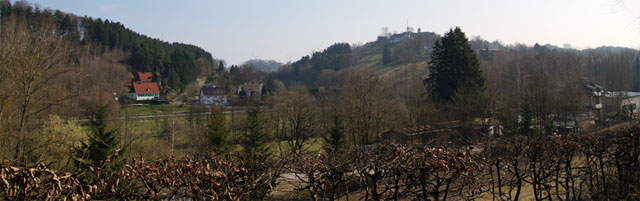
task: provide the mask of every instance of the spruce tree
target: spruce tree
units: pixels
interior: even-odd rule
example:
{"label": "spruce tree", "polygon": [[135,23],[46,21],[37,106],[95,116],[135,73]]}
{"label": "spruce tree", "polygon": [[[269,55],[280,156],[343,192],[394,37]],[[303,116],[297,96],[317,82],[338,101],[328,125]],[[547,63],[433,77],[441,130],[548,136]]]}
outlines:
{"label": "spruce tree", "polygon": [[[237,159],[242,167],[247,169],[247,178],[250,179],[258,178],[266,173],[275,163],[270,156],[270,151],[268,145],[268,138],[264,129],[264,121],[261,117],[261,110],[257,107],[247,109],[246,113],[247,117],[243,125],[240,143],[244,150],[239,154]],[[253,188],[249,189],[250,195],[248,200],[263,200],[269,191],[269,186],[276,184],[270,183],[269,180],[261,179],[254,181]]]}
{"label": "spruce tree", "polygon": [[520,117],[521,119],[519,129],[519,134],[525,136],[531,136],[533,133],[533,129],[531,128],[532,124],[532,112],[530,104],[526,103],[525,103],[521,106]]}
{"label": "spruce tree", "polygon": [[119,141],[117,140],[118,132],[116,129],[109,129],[107,124],[108,116],[107,105],[98,105],[91,114],[90,125],[90,131],[87,142],[82,142],[81,146],[76,149],[75,166],[80,170],[85,170],[90,167],[116,168],[123,163],[117,156],[123,151],[117,148]]}
{"label": "spruce tree", "polygon": [[343,128],[338,115],[334,113],[333,117],[333,121],[330,129],[329,130],[329,136],[325,137],[324,136],[325,144],[324,149],[327,153],[331,153],[337,151],[341,149],[344,143],[344,133]]}
{"label": "spruce tree", "polygon": [[244,153],[247,155],[269,155],[268,139],[266,134],[264,130],[264,120],[260,118],[261,111],[257,108],[251,108],[246,111],[247,118],[244,123],[242,134],[241,143],[240,143],[244,149]]}
{"label": "spruce tree", "polygon": [[472,50],[468,39],[458,26],[445,34],[446,35],[435,43],[431,57],[433,59],[428,63],[430,73],[428,78],[423,81],[430,92],[431,97],[435,102],[451,103],[453,98],[458,90],[465,88],[469,90],[484,90],[484,79],[479,68],[479,62],[473,49]]}
{"label": "spruce tree", "polygon": [[227,152],[228,148],[228,129],[226,128],[224,115],[220,109],[216,108],[211,113],[208,118],[207,127],[206,133],[209,140],[209,142],[212,147],[212,151],[217,154],[223,154]]}
{"label": "spruce tree", "polygon": [[390,49],[386,43],[383,48],[383,54],[382,52],[383,61],[383,65],[387,65],[391,64],[392,57]]}
{"label": "spruce tree", "polygon": [[216,71],[219,73],[225,72],[224,71],[225,67],[223,62],[221,59],[218,64],[218,67]]}

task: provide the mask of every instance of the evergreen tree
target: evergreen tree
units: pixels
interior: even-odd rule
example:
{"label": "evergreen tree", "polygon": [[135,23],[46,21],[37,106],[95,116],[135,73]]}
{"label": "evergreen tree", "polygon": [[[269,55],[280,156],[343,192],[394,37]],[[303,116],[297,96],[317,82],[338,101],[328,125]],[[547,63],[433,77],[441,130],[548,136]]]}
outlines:
{"label": "evergreen tree", "polygon": [[327,153],[331,153],[337,151],[341,149],[344,143],[344,133],[343,128],[338,115],[334,113],[333,118],[332,127],[330,128],[328,137],[324,137],[325,143],[324,149]]}
{"label": "evergreen tree", "polygon": [[260,118],[261,110],[257,107],[255,108],[251,108],[246,111],[247,118],[244,123],[241,140],[240,144],[241,144],[244,149],[244,153],[249,156],[260,155],[268,155],[269,149],[267,145],[267,136],[264,130],[264,120]]}
{"label": "evergreen tree", "polygon": [[[261,110],[257,107],[254,107],[247,109],[246,114],[247,115],[242,130],[242,135],[240,140],[240,144],[243,148],[243,152],[237,156],[237,159],[243,168],[246,168],[249,179],[256,178],[260,175],[264,175],[266,171],[274,165],[275,161],[270,158],[270,151],[268,145],[268,138],[264,129],[264,121],[261,117]],[[255,181],[253,188],[249,190],[250,194],[248,200],[264,200],[269,191],[269,186],[274,185],[267,180],[261,179]]]}
{"label": "evergreen tree", "polygon": [[117,138],[118,134],[118,131],[114,129],[109,129],[107,124],[108,116],[107,105],[98,105],[92,113],[92,116],[90,120],[90,130],[88,142],[82,142],[82,146],[76,149],[75,165],[80,170],[86,170],[86,168],[91,167],[116,168],[123,163],[117,156],[123,151],[117,148],[118,142]]}
{"label": "evergreen tree", "polygon": [[247,94],[248,93],[244,90],[242,90],[238,93],[238,97],[241,98],[241,99],[246,98]]}
{"label": "evergreen tree", "polygon": [[527,103],[526,103],[521,106],[520,117],[521,119],[519,129],[519,134],[525,136],[531,136],[533,133],[533,129],[531,128],[532,124],[532,113],[531,106]]}
{"label": "evergreen tree", "polygon": [[230,68],[229,73],[232,75],[236,75],[240,73],[239,69],[240,68],[234,65],[233,64]]}
{"label": "evergreen tree", "polygon": [[391,64],[392,57],[390,49],[388,45],[386,43],[383,48],[383,54],[382,52],[383,61],[383,65],[387,65]]}
{"label": "evergreen tree", "polygon": [[219,73],[220,73],[224,72],[225,66],[224,67],[224,62],[221,60],[220,59],[217,70],[215,70]]}
{"label": "evergreen tree", "polygon": [[456,28],[446,33],[444,37],[439,40],[435,43],[431,57],[432,59],[429,63],[429,69],[430,73],[428,78],[423,81],[430,92],[431,98],[435,101],[440,102],[451,103],[452,99],[457,91],[462,88],[466,88],[469,90],[484,90],[484,79],[479,68],[479,62],[474,51],[471,46],[467,38],[460,28]]}
{"label": "evergreen tree", "polygon": [[207,127],[207,131],[206,131],[209,142],[212,147],[212,151],[217,154],[223,154],[227,152],[228,148],[227,144],[228,142],[228,130],[225,124],[226,121],[224,115],[220,109],[216,108],[211,113],[208,118]]}

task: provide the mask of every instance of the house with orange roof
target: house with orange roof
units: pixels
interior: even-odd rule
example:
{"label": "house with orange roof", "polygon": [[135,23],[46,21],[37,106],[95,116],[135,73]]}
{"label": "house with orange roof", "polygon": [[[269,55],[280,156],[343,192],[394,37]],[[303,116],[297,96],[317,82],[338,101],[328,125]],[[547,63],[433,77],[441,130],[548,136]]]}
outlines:
{"label": "house with orange roof", "polygon": [[160,92],[157,83],[153,82],[145,82],[137,81],[132,83],[132,90],[130,94],[131,99],[136,101],[147,100],[152,100],[160,97],[159,94]]}

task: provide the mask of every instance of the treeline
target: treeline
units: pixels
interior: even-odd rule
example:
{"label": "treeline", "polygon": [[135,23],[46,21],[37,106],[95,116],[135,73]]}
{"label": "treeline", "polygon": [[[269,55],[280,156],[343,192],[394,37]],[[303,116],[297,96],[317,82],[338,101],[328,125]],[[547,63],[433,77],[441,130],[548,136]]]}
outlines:
{"label": "treeline", "polygon": [[[412,37],[408,37],[404,40],[398,43],[392,43],[386,40],[370,42],[361,46],[352,46],[346,43],[336,43],[321,52],[315,52],[310,55],[304,56],[291,64],[285,65],[278,70],[275,77],[288,85],[292,83],[300,83],[314,87],[322,87],[322,83],[332,79],[336,79],[335,73],[341,71],[346,72],[351,67],[362,65],[372,67],[399,66],[424,61],[429,58],[432,48],[433,43],[441,37],[433,33],[413,33]],[[374,55],[382,55],[378,58]]]}
{"label": "treeline", "polygon": [[305,56],[290,65],[283,66],[276,75],[276,79],[282,80],[285,84],[300,83],[310,86],[314,85],[316,77],[321,70],[328,69],[337,71],[346,68],[352,63],[353,63],[350,57],[351,51],[351,46],[346,43],[336,43],[321,52],[316,52],[309,56]]}
{"label": "treeline", "polygon": [[272,60],[271,60],[252,59],[243,63],[242,65],[248,65],[252,66],[255,70],[265,72],[274,72],[278,70],[283,64],[279,62]]}
{"label": "treeline", "polygon": [[[555,48],[544,46],[530,47],[519,45],[496,51],[487,52],[487,59],[481,59],[480,68],[483,72],[486,80],[486,96],[490,98],[495,107],[493,114],[497,119],[505,125],[505,132],[517,132],[518,116],[530,116],[536,134],[551,133],[554,126],[552,122],[577,122],[580,116],[584,117],[585,109],[589,104],[589,95],[584,86],[585,82],[589,81],[604,87],[605,91],[635,91],[640,90],[637,85],[637,81],[640,77],[638,59],[640,55],[637,50],[625,48],[599,48],[591,50],[579,50]],[[608,124],[612,122],[624,120],[626,115],[622,114],[619,103],[605,99],[605,109],[614,116],[602,121],[598,124]]]}
{"label": "treeline", "polygon": [[166,86],[176,90],[181,90],[188,84],[193,81],[199,76],[205,76],[213,73],[217,63],[213,58],[211,54],[198,47],[192,45],[177,43],[169,43],[142,35],[128,29],[118,22],[112,22],[106,20],[87,18],[83,18],[82,23],[85,29],[83,42],[99,44],[109,49],[118,48],[126,52],[130,52],[131,56],[127,60],[123,61],[130,66],[130,72],[159,72]]}
{"label": "treeline", "polygon": [[[607,91],[640,91],[640,85],[637,81],[640,77],[640,52],[634,49],[617,47],[602,47],[594,49],[578,50],[547,45],[526,46],[521,44],[505,45],[495,42],[489,42],[477,37],[469,41],[485,84],[477,90],[463,89],[450,91],[451,95],[457,93],[461,95],[477,93],[477,95],[458,96],[450,101],[449,106],[429,101],[415,94],[430,94],[434,90],[425,88],[420,81],[433,76],[429,70],[433,65],[431,55],[415,54],[419,38],[415,37],[394,45],[386,43],[370,43],[360,47],[353,48],[350,57],[353,62],[340,70],[328,68],[310,73],[296,73],[292,65],[278,72],[276,77],[289,85],[294,82],[302,83],[313,89],[315,95],[318,88],[341,89],[348,84],[349,74],[367,69],[385,80],[383,84],[392,89],[388,95],[391,99],[398,98],[411,113],[422,110],[427,111],[446,106],[446,115],[421,114],[411,118],[427,124],[437,116],[443,117],[438,119],[442,121],[457,120],[472,120],[477,117],[503,124],[507,133],[518,133],[523,125],[519,120],[521,116],[530,117],[530,126],[535,127],[530,133],[535,134],[551,134],[559,122],[574,122],[585,118],[585,109],[589,104],[589,98],[584,86],[585,82],[592,82],[601,86]],[[601,120],[598,124],[607,124],[628,119],[629,115],[620,109],[619,103],[606,100],[605,109],[609,112],[607,120]],[[315,67],[304,58],[296,63],[306,63],[309,70]],[[400,61],[396,55],[402,55],[406,62],[394,63]],[[369,59],[380,58],[370,63]],[[458,78],[452,77],[444,80],[453,80]],[[433,45],[428,52],[434,52]],[[399,54],[406,51],[412,54]],[[388,68],[382,65],[387,62]]]}
{"label": "treeline", "polygon": [[43,22],[52,23],[58,30],[60,35],[75,44],[83,46],[92,45],[101,46],[93,52],[99,55],[116,50],[124,51],[128,55],[119,62],[129,66],[128,70],[133,73],[138,72],[159,72],[166,90],[181,90],[188,84],[193,81],[199,76],[208,76],[215,72],[217,62],[210,53],[196,46],[178,43],[170,43],[156,39],[134,32],[118,22],[87,17],[80,17],[60,11],[43,10],[35,8],[23,1],[16,2],[12,5],[9,0],[3,0],[0,4],[1,18],[5,19],[12,15],[25,19],[26,23],[30,25]]}

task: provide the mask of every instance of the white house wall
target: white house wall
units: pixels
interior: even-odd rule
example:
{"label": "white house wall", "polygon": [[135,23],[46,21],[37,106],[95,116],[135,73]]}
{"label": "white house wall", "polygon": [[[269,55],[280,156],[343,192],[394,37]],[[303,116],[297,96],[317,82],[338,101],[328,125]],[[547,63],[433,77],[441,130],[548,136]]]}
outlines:
{"label": "white house wall", "polygon": [[134,100],[138,101],[147,100],[152,100],[160,96],[159,95],[159,94],[144,95],[140,95],[136,93],[131,93],[131,99]]}

